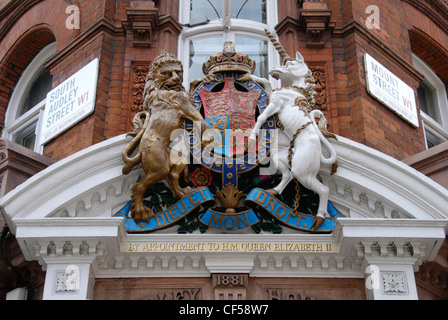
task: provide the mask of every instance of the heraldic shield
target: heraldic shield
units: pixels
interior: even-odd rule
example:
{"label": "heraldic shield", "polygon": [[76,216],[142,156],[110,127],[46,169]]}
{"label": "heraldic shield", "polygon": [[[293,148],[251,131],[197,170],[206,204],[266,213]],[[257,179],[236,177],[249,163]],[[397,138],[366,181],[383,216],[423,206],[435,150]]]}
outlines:
{"label": "heraldic shield", "polygon": [[[329,202],[328,211],[332,218],[326,219],[317,231],[311,228],[315,216],[317,199],[315,194],[292,182],[281,195],[273,195],[267,191],[280,182],[281,176],[275,168],[272,172],[272,158],[277,150],[277,119],[272,115],[262,126],[255,144],[249,143],[250,135],[257,121],[257,117],[265,111],[269,101],[269,93],[254,74],[255,63],[248,55],[236,52],[233,43],[225,43],[223,52],[213,55],[203,65],[204,78],[194,81],[191,85],[190,93],[193,107],[202,117],[209,129],[205,133],[201,128],[200,120],[186,119],[183,125],[183,138],[189,151],[188,169],[184,170],[189,176],[185,177],[195,188],[186,187],[190,192],[179,199],[172,196],[169,183],[160,182],[149,187],[145,195],[145,204],[153,209],[155,215],[147,221],[135,221],[129,217],[131,209],[131,202],[114,215],[126,219],[126,229],[128,233],[146,233],[178,225],[178,233],[207,232],[210,228],[228,232],[249,229],[257,233],[263,232],[281,233],[283,226],[303,231],[317,233],[329,233],[333,231],[336,217],[343,216]],[[205,139],[213,142],[204,144],[204,137],[208,134],[214,137]]]}

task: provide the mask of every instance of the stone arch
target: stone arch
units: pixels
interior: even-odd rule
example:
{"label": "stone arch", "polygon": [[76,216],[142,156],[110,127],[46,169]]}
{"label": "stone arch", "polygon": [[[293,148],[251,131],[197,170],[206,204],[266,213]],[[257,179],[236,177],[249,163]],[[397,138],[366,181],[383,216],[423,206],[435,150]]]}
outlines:
{"label": "stone arch", "polygon": [[448,83],[448,68],[446,62],[448,59],[448,50],[445,48],[432,37],[422,30],[416,27],[412,27],[409,33],[411,48],[412,52],[428,64],[431,69],[446,83]]}

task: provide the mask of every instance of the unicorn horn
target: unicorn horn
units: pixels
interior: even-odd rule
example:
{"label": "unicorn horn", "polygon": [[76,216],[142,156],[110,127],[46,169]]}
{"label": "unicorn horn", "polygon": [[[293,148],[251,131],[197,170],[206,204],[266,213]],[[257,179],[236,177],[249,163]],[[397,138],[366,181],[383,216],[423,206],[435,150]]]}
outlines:
{"label": "unicorn horn", "polygon": [[284,64],[288,61],[292,60],[284,48],[272,32],[271,32],[267,29],[265,29],[265,32],[270,40],[273,44],[276,49],[279,53],[282,59]]}

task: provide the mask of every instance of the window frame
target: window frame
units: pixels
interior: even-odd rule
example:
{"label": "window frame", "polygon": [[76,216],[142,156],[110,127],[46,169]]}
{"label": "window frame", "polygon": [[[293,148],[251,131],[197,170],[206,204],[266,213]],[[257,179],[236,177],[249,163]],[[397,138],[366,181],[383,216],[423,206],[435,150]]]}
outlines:
{"label": "window frame", "polygon": [[[414,54],[412,54],[413,65],[416,70],[424,76],[426,82],[430,84],[434,89],[434,95],[436,98],[437,108],[440,115],[440,122],[428,115],[424,111],[420,110],[420,114],[422,119],[424,129],[430,131],[434,135],[441,139],[441,140],[448,141],[448,99],[446,87],[444,83],[437,75],[424,61]],[[426,130],[425,132],[425,139],[426,147],[428,147],[426,136]]]}
{"label": "window frame", "polygon": [[[250,20],[242,19],[230,19],[228,24],[224,15],[222,19],[214,19],[203,25],[193,27],[189,27],[190,17],[190,0],[179,0],[180,4],[179,9],[179,17],[181,23],[184,27],[179,37],[178,55],[184,66],[184,87],[189,88],[189,66],[188,62],[190,57],[190,41],[198,38],[215,35],[223,35],[223,45],[225,41],[234,41],[237,35],[248,36],[267,41],[268,45],[268,71],[276,65],[280,65],[280,58],[271,42],[265,33],[265,28],[273,30],[278,22],[278,5],[276,0],[266,0],[267,22],[266,24]],[[270,78],[273,88],[280,87],[280,81]],[[224,1],[229,1],[229,6],[231,0],[221,0]],[[223,11],[226,9],[223,4]]]}
{"label": "window frame", "polygon": [[34,145],[33,151],[42,154],[43,152],[43,145],[41,145],[39,140],[40,132],[40,127],[39,122],[41,121],[46,102],[46,98],[37,104],[31,109],[19,117],[16,118],[19,111],[32,83],[40,74],[44,67],[45,62],[49,60],[56,52],[56,43],[53,42],[42,49],[33,59],[26,68],[16,84],[7,107],[5,118],[5,127],[3,131],[2,138],[11,141],[15,142],[17,135],[25,130],[35,122],[37,122],[35,130],[36,138]]}

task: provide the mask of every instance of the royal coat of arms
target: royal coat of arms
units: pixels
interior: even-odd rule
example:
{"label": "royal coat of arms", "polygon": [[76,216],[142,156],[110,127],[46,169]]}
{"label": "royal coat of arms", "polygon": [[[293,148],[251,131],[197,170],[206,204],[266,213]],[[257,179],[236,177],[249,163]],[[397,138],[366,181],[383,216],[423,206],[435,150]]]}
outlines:
{"label": "royal coat of arms", "polygon": [[[300,115],[297,121],[308,120],[296,132],[288,150],[282,150],[277,146],[278,130],[283,130],[287,135],[291,126],[279,111],[272,111],[274,102],[270,101],[273,92],[268,81],[254,76],[255,63],[247,54],[235,52],[233,43],[225,43],[223,52],[212,55],[203,67],[204,78],[194,81],[191,85],[189,100],[180,84],[182,72],[159,63],[155,67],[166,71],[167,83],[162,83],[160,88],[147,89],[148,97],[156,91],[166,96],[146,100],[145,109],[134,120],[135,131],[129,135],[135,137],[123,153],[125,164],[123,172],[127,174],[138,161],[151,163],[151,159],[143,159],[154,155],[158,172],[144,170],[146,175],[133,187],[132,200],[115,215],[126,219],[126,230],[130,233],[145,233],[178,225],[178,233],[196,232],[206,232],[210,227],[228,232],[251,228],[254,232],[269,231],[279,234],[284,226],[309,232],[325,233],[332,232],[336,219],[342,216],[328,200],[328,194],[307,188],[293,171],[297,165],[294,154],[299,152],[300,146],[292,148],[303,130],[304,138],[318,127],[310,119],[323,115],[311,112],[311,101],[305,85],[295,88],[295,94],[289,94],[293,99],[292,105]],[[176,130],[181,129],[189,154],[166,160],[167,166],[162,166],[160,153],[167,151],[172,154],[168,141],[164,144],[144,141],[145,137],[151,141],[156,139],[148,130],[153,126],[153,132],[162,132],[156,124],[166,122],[165,141]],[[173,107],[167,104],[170,94],[180,102]],[[276,154],[289,154],[289,167],[282,163],[282,157]],[[134,158],[129,157],[140,143],[139,152]],[[322,127],[317,134],[331,136]],[[156,106],[161,106],[167,115],[163,116]],[[167,61],[179,67],[171,56]],[[286,178],[285,167],[290,173],[291,178]],[[282,78],[278,71],[271,76]],[[279,43],[271,37],[274,44],[279,48]],[[151,180],[147,178],[158,176],[159,180]],[[166,174],[160,176],[160,171],[166,169]],[[322,200],[327,203],[322,211]]]}

